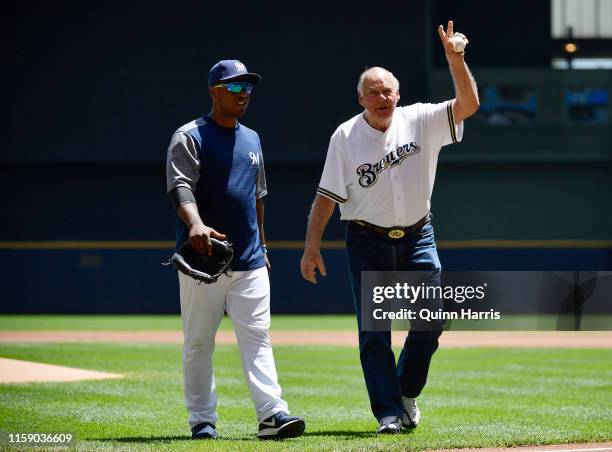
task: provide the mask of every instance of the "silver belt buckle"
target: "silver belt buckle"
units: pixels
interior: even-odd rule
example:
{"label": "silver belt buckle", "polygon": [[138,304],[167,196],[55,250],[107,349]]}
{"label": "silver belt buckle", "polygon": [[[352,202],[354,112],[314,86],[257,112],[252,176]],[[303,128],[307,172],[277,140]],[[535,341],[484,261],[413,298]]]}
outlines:
{"label": "silver belt buckle", "polygon": [[405,232],[401,229],[393,229],[388,232],[388,236],[392,239],[400,239],[404,237],[405,236]]}

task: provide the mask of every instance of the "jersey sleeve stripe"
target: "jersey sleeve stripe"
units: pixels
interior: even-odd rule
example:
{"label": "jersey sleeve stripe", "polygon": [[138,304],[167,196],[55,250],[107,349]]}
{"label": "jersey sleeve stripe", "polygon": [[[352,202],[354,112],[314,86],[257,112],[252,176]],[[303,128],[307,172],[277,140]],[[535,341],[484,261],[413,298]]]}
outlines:
{"label": "jersey sleeve stripe", "polygon": [[453,107],[453,102],[449,101],[447,105],[447,113],[452,141],[453,143],[457,143],[455,124],[452,105]]}
{"label": "jersey sleeve stripe", "polygon": [[318,187],[316,192],[335,201],[339,203],[345,203],[348,199],[343,198],[321,187]]}

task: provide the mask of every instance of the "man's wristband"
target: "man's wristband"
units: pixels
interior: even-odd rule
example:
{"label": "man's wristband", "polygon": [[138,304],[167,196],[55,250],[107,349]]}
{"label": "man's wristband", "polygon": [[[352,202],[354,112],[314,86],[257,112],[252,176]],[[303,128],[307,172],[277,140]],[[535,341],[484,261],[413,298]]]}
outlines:
{"label": "man's wristband", "polygon": [[181,205],[187,203],[196,203],[195,197],[192,191],[188,188],[183,186],[179,186],[168,193],[173,204],[176,210]]}
{"label": "man's wristband", "polygon": [[261,245],[262,250],[264,254],[267,254],[268,253],[268,249],[266,245],[264,244],[265,245]]}

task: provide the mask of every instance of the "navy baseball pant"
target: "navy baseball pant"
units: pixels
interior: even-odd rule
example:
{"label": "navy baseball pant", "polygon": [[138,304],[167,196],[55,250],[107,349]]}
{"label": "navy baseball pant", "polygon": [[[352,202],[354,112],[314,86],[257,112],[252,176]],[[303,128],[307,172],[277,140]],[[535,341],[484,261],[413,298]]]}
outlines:
{"label": "navy baseball pant", "polygon": [[425,386],[431,359],[438,347],[438,339],[442,331],[442,325],[432,331],[426,331],[413,325],[406,339],[397,366],[391,346],[391,331],[361,331],[361,271],[424,271],[439,275],[441,267],[436,248],[432,223],[428,223],[413,233],[409,233],[401,239],[392,239],[376,232],[361,228],[349,222],[346,234],[347,254],[351,280],[355,310],[359,327],[359,340],[360,358],[373,414],[379,421],[386,416],[401,416],[403,411],[401,396],[416,398]]}

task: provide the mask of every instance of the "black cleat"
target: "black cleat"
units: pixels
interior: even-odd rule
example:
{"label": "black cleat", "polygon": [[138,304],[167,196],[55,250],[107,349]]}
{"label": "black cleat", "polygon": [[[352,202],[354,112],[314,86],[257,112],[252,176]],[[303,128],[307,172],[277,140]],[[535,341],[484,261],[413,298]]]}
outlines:
{"label": "black cleat", "polygon": [[302,435],[305,429],[305,422],[302,418],[288,415],[288,414],[282,411],[262,421],[259,425],[258,439],[278,439],[293,438]]}
{"label": "black cleat", "polygon": [[195,426],[191,429],[192,433],[192,439],[217,439],[218,437],[217,433],[215,429],[215,426],[209,423],[202,423]]}

